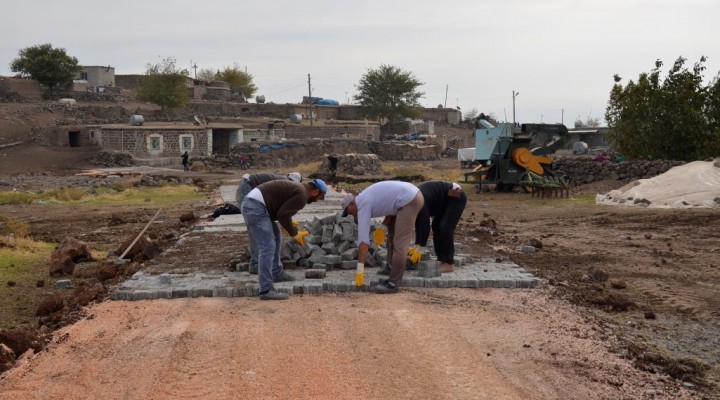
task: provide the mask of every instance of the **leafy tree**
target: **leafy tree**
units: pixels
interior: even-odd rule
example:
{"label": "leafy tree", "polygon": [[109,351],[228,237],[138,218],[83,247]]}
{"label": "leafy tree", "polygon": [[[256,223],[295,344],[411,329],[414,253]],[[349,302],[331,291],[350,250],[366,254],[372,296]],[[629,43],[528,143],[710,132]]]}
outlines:
{"label": "leafy tree", "polygon": [[654,69],[649,73],[641,73],[636,83],[631,81],[624,87],[620,84],[621,78],[615,74],[615,83],[610,93],[606,116],[609,128],[608,139],[619,151],[630,157],[643,157],[653,159],[693,160],[712,155],[713,149],[720,148],[718,125],[720,114],[720,88],[717,77],[709,87],[703,87],[704,56],[690,71],[683,67],[686,59],[679,57],[674,64],[663,81],[660,76],[660,70],[663,64],[660,60],[656,61]]}
{"label": "leafy tree", "polygon": [[209,82],[215,80],[216,78],[217,71],[210,69],[201,69],[201,70],[197,72],[197,79],[203,80]]}
{"label": "leafy tree", "polygon": [[392,122],[405,117],[417,118],[422,115],[421,106],[417,101],[425,95],[421,92],[416,89],[423,84],[415,78],[413,74],[396,67],[382,64],[378,69],[370,70],[362,77],[356,87],[359,93],[353,97],[361,107],[362,112],[365,117]]}
{"label": "leafy tree", "polygon": [[253,97],[257,91],[257,87],[253,84],[253,76],[241,70],[237,64],[231,68],[227,67],[221,71],[217,72],[215,79],[228,83],[232,92],[240,92],[246,99]]}
{"label": "leafy tree", "polygon": [[67,55],[65,49],[59,48],[55,48],[50,44],[43,44],[25,48],[19,51],[19,57],[13,60],[10,65],[12,72],[20,72],[22,76],[29,77],[38,81],[52,90],[55,86],[66,87],[72,83],[73,79],[82,69],[78,64],[77,58]]}
{"label": "leafy tree", "polygon": [[189,76],[189,72],[185,69],[180,69],[176,64],[176,60],[171,57],[163,59],[159,64],[147,64],[147,69],[145,74],[140,79],[137,94],[138,99],[142,101],[147,101],[161,106],[162,109],[183,107],[188,101],[188,94],[187,85]]}

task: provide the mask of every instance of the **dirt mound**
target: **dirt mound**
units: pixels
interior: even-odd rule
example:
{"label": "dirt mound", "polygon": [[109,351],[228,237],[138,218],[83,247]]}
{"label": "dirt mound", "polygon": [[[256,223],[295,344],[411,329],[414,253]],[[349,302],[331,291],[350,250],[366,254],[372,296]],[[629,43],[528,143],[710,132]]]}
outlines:
{"label": "dirt mound", "polygon": [[697,161],[673,168],[661,175],[648,179],[641,179],[603,195],[597,195],[596,204],[613,205],[637,205],[662,208],[681,208],[698,207],[707,208],[720,207],[720,159],[713,162],[703,161]]}

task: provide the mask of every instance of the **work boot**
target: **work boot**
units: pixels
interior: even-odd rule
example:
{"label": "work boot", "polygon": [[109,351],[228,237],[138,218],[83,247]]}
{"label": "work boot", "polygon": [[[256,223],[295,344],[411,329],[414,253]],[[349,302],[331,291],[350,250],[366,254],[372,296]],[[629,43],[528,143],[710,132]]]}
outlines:
{"label": "work boot", "polygon": [[291,275],[284,271],[279,275],[279,276],[273,279],[274,284],[275,283],[284,282],[295,281],[295,278]]}
{"label": "work boot", "polygon": [[377,272],[378,276],[379,275],[389,276],[391,269],[387,266]]}
{"label": "work boot", "polygon": [[260,300],[287,300],[289,297],[287,293],[284,293],[280,292],[273,288],[266,292],[259,295]]}
{"label": "work boot", "polygon": [[255,264],[256,265],[250,264],[248,270],[249,273],[252,274],[257,275],[258,273],[258,266],[259,265]]}
{"label": "work boot", "polygon": [[440,269],[442,273],[449,273],[454,271],[454,265],[452,264],[447,263],[443,262],[444,263],[441,263]]}
{"label": "work boot", "polygon": [[388,281],[383,281],[377,285],[372,287],[371,290],[372,292],[380,294],[387,294],[396,293],[400,290],[399,289],[395,283]]}

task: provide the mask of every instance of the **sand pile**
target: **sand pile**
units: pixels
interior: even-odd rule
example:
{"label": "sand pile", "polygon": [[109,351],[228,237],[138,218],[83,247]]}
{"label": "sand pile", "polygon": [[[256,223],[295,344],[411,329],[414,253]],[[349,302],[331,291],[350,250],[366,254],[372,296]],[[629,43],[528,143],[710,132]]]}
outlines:
{"label": "sand pile", "polygon": [[605,194],[597,194],[596,199],[596,204],[611,205],[636,205],[660,208],[683,208],[700,207],[707,208],[720,207],[720,159],[716,159],[712,162],[704,161],[696,161],[670,169],[665,173],[649,179],[641,179],[630,183],[617,190],[613,190]]}

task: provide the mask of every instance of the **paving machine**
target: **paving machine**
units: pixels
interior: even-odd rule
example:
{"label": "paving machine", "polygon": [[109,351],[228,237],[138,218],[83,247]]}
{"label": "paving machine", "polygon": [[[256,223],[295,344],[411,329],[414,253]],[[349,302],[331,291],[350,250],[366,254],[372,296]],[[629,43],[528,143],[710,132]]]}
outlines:
{"label": "paving machine", "polygon": [[[554,177],[559,174],[552,170],[552,159],[548,156],[559,149],[569,141],[568,129],[563,124],[522,124],[519,128],[515,124],[505,123],[499,123],[495,126],[485,119],[478,119],[475,132],[475,162],[479,165],[471,172],[465,173],[465,182],[473,182],[476,186],[476,192],[480,192],[483,185],[495,185],[496,190],[510,192],[518,185],[524,192],[533,192],[533,185],[528,183],[533,181],[533,177]],[[540,133],[545,134],[551,138],[542,146],[530,150],[530,142]],[[530,170],[534,175],[529,174]]]}

